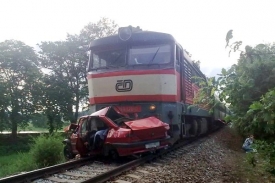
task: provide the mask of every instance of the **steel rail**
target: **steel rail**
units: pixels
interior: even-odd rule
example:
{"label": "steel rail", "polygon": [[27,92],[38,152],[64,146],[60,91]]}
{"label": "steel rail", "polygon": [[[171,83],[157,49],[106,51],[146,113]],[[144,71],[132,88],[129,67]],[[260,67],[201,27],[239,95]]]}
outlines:
{"label": "steel rail", "polygon": [[62,170],[66,170],[74,168],[78,166],[84,165],[90,163],[90,161],[88,161],[93,159],[91,158],[82,158],[84,159],[69,161],[71,162],[67,162],[60,164],[56,165],[47,167],[45,168],[35,170],[21,174],[19,174],[7,177],[0,179],[0,183],[19,183],[30,182],[33,180],[41,178],[45,176],[48,176],[61,171]]}
{"label": "steel rail", "polygon": [[156,154],[152,154],[136,160],[134,160],[128,163],[122,165],[114,169],[101,174],[91,178],[80,183],[102,183],[112,179],[113,178],[123,173],[141,165],[147,162],[162,156],[168,153],[193,142],[197,140],[197,138],[195,139],[194,137],[194,139],[186,141],[183,142],[174,146],[173,147],[166,150],[160,152]]}
{"label": "steel rail", "polygon": [[114,177],[119,175],[126,171],[133,169],[133,168],[138,166],[152,159],[153,159],[154,156],[153,155],[149,155],[145,157],[140,159],[134,160],[128,163],[122,165],[114,169],[101,174],[91,178],[80,183],[102,183],[107,181],[113,178]]}

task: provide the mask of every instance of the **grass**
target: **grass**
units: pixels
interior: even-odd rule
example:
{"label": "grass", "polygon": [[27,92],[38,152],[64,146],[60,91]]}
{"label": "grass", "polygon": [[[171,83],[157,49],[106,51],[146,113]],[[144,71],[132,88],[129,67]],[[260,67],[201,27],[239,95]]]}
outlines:
{"label": "grass", "polygon": [[0,135],[0,156],[5,156],[9,154],[14,154],[20,152],[28,152],[30,148],[30,143],[32,143],[33,139],[32,141],[33,136],[27,135],[18,135],[17,141],[15,142],[14,142],[10,139],[9,135]]}
{"label": "grass", "polygon": [[[246,153],[248,154],[243,154],[238,157],[239,161],[239,165],[238,168],[235,173],[238,178],[239,176],[241,181],[242,179],[242,182],[256,183],[261,182],[266,183],[270,183],[275,182],[275,176],[266,171],[264,163],[264,160],[259,157],[258,154],[254,154]],[[251,158],[254,157],[257,162],[256,162],[254,167],[251,163]]]}
{"label": "grass", "polygon": [[28,135],[29,136],[18,136],[18,138],[16,142],[11,142],[8,135],[1,135],[0,138],[0,177],[4,177],[5,176],[10,175],[24,171],[28,171],[36,168],[35,164],[32,162],[32,157],[27,153],[30,149],[30,145],[32,141],[32,137]]}
{"label": "grass", "polygon": [[[65,160],[62,153],[63,147],[62,141],[64,137],[63,138],[63,134],[60,134],[54,138],[50,138],[47,141],[47,135],[42,136],[24,135],[22,134],[18,136],[17,142],[13,142],[9,139],[9,135],[0,135],[0,178],[15,174],[22,172],[30,171],[35,169],[43,167],[45,165],[50,165],[50,163],[46,163],[42,165],[36,162],[35,158],[40,157],[46,160],[50,155],[50,157],[54,156],[59,155],[55,160],[54,164],[64,162]],[[46,157],[45,154],[49,154]],[[54,158],[48,158],[51,160]]]}
{"label": "grass", "polygon": [[[227,139],[223,142],[226,144],[227,148],[231,150],[232,154],[230,154],[232,155],[227,157],[227,166],[231,167],[232,168],[230,174],[230,182],[238,182],[243,183],[241,182],[250,183],[257,183],[261,182],[266,183],[270,183],[275,182],[275,176],[266,171],[265,163],[263,159],[258,155],[260,154],[252,153],[245,153],[241,148],[244,139],[239,135],[237,133],[234,129],[231,129],[229,133],[227,133],[227,137],[224,139]],[[255,163],[253,166],[252,161],[252,159]]]}
{"label": "grass", "polygon": [[[49,165],[53,162],[47,162],[42,165],[35,162],[35,158],[39,158],[40,156],[45,159],[49,156],[54,154],[55,157],[58,150],[58,156],[53,163],[60,163],[65,161],[62,151],[63,147],[62,141],[65,136],[62,134],[54,139],[50,138],[50,143],[47,139],[47,135],[42,138],[39,138],[39,134],[17,134],[17,141],[12,141],[9,134],[0,134],[0,178],[15,174],[22,172],[30,171],[35,169],[43,167],[45,165]],[[30,122],[27,127],[23,129],[19,127],[17,132],[27,131],[48,132],[48,128],[42,128],[34,127]],[[58,130],[58,132],[63,132],[63,128],[67,125],[66,123],[61,130]],[[47,151],[48,156],[45,155]],[[50,158],[51,161],[54,158]]]}
{"label": "grass", "polygon": [[37,168],[36,162],[35,164],[32,160],[32,159],[31,155],[28,153],[24,153],[18,152],[20,153],[15,153],[10,155],[2,156],[0,156],[0,178],[3,177],[10,175],[16,174],[21,172],[28,171],[32,170]]}

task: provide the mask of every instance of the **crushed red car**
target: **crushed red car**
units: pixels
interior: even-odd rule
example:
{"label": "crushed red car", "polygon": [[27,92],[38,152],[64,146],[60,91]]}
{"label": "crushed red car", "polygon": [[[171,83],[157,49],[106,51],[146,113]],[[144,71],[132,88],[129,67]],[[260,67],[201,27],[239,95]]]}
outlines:
{"label": "crushed red car", "polygon": [[168,141],[170,137],[167,133],[169,129],[169,125],[154,117],[150,117],[134,120],[128,117],[128,115],[122,113],[115,107],[106,107],[89,115],[79,118],[78,124],[71,124],[64,130],[67,132],[71,131],[70,137],[62,142],[65,144],[64,150],[64,154],[67,159],[73,159],[77,153],[82,156],[103,154],[105,156],[110,156],[115,159],[119,156],[124,156],[137,155],[165,148],[168,146]]}

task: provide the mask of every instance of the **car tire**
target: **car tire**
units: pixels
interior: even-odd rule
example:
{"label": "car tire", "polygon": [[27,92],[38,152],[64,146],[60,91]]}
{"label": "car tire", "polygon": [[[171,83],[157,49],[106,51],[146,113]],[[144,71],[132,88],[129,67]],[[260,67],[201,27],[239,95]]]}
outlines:
{"label": "car tire", "polygon": [[63,151],[65,159],[68,160],[73,159],[75,156],[75,154],[73,154],[71,146],[68,144],[67,143],[64,147]]}
{"label": "car tire", "polygon": [[119,155],[117,151],[115,150],[117,149],[111,149],[109,152],[109,154],[110,158],[114,160],[118,160],[119,159]]}

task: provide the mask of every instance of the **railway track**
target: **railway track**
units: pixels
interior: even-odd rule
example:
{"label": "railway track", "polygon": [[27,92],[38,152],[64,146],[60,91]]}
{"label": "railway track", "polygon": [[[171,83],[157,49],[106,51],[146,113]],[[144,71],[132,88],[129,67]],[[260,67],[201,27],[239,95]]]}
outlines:
{"label": "railway track", "polygon": [[[141,165],[151,161],[170,152],[164,151],[161,153],[149,155],[139,159],[133,160],[129,162],[119,163],[106,163],[99,161],[95,161],[91,158],[87,158],[73,161],[41,169],[29,172],[0,179],[0,183],[22,183],[27,182],[42,183],[46,182],[48,183],[53,182],[86,183],[90,182],[95,183],[105,182],[111,180],[118,176],[124,172],[130,171],[135,168]],[[135,175],[131,174],[127,174],[126,177],[134,179],[135,178],[139,178]],[[150,171],[146,170],[140,170],[139,173],[143,173],[145,174]],[[168,156],[172,157],[176,155],[172,153]],[[152,168],[151,166],[147,166],[148,169]],[[171,151],[178,147],[168,150]],[[193,141],[187,141],[186,144]],[[183,144],[179,144],[178,146],[183,146]],[[122,180],[118,180],[116,181],[123,182]],[[157,165],[154,162],[153,165]]]}
{"label": "railway track", "polygon": [[130,160],[118,163],[112,163],[100,160],[96,161],[91,158],[85,158],[68,162],[45,168],[36,170],[29,172],[0,179],[0,183],[22,183],[26,182],[43,183],[69,182],[70,183],[89,183],[87,182],[95,183],[110,182],[122,183],[126,183],[139,182],[141,177],[150,179],[150,172],[154,171],[160,167],[164,166],[166,162],[170,160],[185,153],[185,146],[190,144],[195,141],[203,141],[207,138],[195,138],[193,139],[184,141],[168,149],[163,151],[156,154],[151,154],[147,156],[134,160]]}

